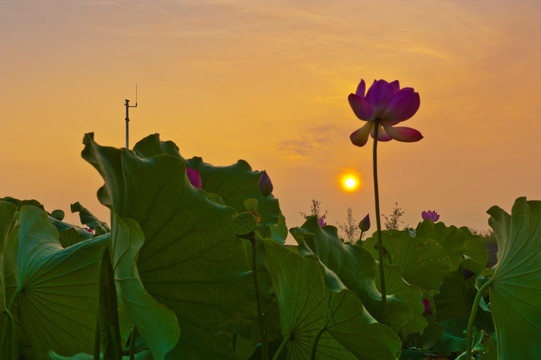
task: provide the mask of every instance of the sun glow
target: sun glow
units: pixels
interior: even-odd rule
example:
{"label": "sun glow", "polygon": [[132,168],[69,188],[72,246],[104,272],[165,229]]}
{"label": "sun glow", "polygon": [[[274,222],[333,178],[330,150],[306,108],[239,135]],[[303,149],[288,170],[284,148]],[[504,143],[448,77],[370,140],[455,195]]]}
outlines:
{"label": "sun glow", "polygon": [[341,176],[340,183],[344,191],[351,192],[356,190],[361,186],[361,182],[358,176],[356,175],[350,174],[346,174]]}

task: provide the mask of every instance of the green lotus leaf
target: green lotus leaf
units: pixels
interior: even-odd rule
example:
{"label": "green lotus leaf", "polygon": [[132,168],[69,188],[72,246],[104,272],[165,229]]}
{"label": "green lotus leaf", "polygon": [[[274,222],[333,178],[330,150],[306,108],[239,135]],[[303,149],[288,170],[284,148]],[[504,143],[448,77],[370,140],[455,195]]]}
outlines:
{"label": "green lotus leaf", "polygon": [[[193,187],[187,178],[185,161],[175,152],[176,146],[170,142],[162,143],[156,135],[145,139],[135,147],[136,152],[99,146],[94,142],[92,134],[85,135],[83,158],[95,167],[105,180],[105,184],[98,192],[99,201],[113,211],[113,247],[117,290],[128,314],[133,319],[156,359],[161,359],[165,348],[175,346],[165,358],[227,359],[235,357],[232,345],[234,333],[249,338],[255,319],[255,301],[252,279],[244,243],[234,235],[230,225],[235,212],[231,207],[222,205],[209,198],[206,192]],[[144,308],[149,299],[154,299],[164,307]],[[175,316],[178,323],[175,327],[170,325]],[[156,316],[166,322],[151,320]],[[175,315],[166,314],[166,309],[170,309]],[[174,337],[178,338],[176,344],[171,342]]]}
{"label": "green lotus leaf", "polygon": [[[425,290],[437,290],[442,282],[445,274],[449,272],[450,268],[450,261],[444,248],[435,240],[414,238],[406,231],[391,230],[387,231],[382,231],[382,237],[383,245],[389,257],[387,260],[400,266],[403,272],[403,278],[409,283],[417,286]],[[364,246],[369,251],[375,256],[377,256],[377,239],[375,235],[365,241]]]}
{"label": "green lotus leaf", "polygon": [[283,337],[290,337],[288,344],[288,359],[306,359],[310,357],[314,340],[318,333],[325,329],[318,341],[316,359],[394,359],[400,350],[401,341],[390,329],[376,321],[364,308],[358,297],[344,286],[336,275],[321,264],[315,255],[302,256],[269,239],[263,239],[266,255],[266,264],[272,277],[274,291],[278,301]]}
{"label": "green lotus leaf", "polygon": [[[90,354],[83,353],[79,353],[72,356],[63,356],[59,355],[53,351],[50,351],[48,355],[50,360],[95,360],[94,355]],[[134,355],[134,360],[153,360],[152,354],[149,350],[145,350]],[[122,360],[128,360],[131,358],[128,356],[122,356]],[[104,360],[104,356],[100,352],[99,360]]]}
{"label": "green lotus leaf", "polygon": [[443,282],[440,288],[440,293],[435,295],[434,299],[436,304],[437,312],[436,317],[437,321],[444,321],[456,318],[468,318],[470,315],[472,307],[477,291],[475,284],[476,277],[474,276],[467,278],[466,279],[461,268],[445,275]]}
{"label": "green lotus leaf", "polygon": [[[402,276],[402,270],[398,265],[384,264],[384,271],[387,293],[394,294],[408,305],[408,307],[401,316],[408,315],[408,322],[400,324],[399,319],[391,321],[394,330],[403,337],[413,333],[422,333],[428,324],[426,318],[422,315],[425,309],[422,302],[423,296],[422,290],[416,286],[410,284],[405,281]],[[380,275],[378,270],[375,278],[378,291],[381,291]],[[397,316],[395,312],[390,312],[387,316]]]}
{"label": "green lotus leaf", "polygon": [[29,200],[22,200],[11,197],[7,196],[9,197],[6,197],[0,198],[0,201],[4,201],[9,202],[15,205],[19,211],[24,205],[32,205],[44,210],[44,206],[38,201],[33,199]]}
{"label": "green lotus leaf", "polygon": [[464,254],[483,267],[485,267],[488,259],[488,252],[484,246],[482,237],[478,235],[473,235],[467,227],[458,228],[454,226],[447,226],[441,222],[433,223],[427,219],[418,225],[416,232],[416,238],[425,241],[429,239],[434,240],[443,246],[450,260],[450,271],[456,270],[463,259]]}
{"label": "green lotus leaf", "polygon": [[496,330],[498,357],[502,359],[533,359],[539,357],[539,344],[541,344],[541,207],[541,201],[528,201],[524,198],[518,198],[514,203],[511,216],[496,205],[488,210],[490,216],[489,223],[494,231],[494,235],[498,244],[498,258],[489,292],[491,303],[491,309]]}
{"label": "green lotus leaf", "polygon": [[82,242],[65,249],[60,245],[58,231],[50,222],[48,215],[42,210],[34,206],[22,206],[19,219],[20,227],[18,235],[19,243],[17,254],[17,267],[18,281],[17,288],[10,302],[15,301],[18,306],[18,317],[32,347],[33,359],[46,359],[49,349],[68,356],[81,351],[91,352],[93,350],[98,292],[97,269],[101,250],[110,244],[110,236],[106,235]]}
{"label": "green lotus leaf", "polygon": [[[53,217],[49,217],[49,221],[55,226],[58,231],[60,235],[60,240],[64,248],[75,244],[84,240],[92,238],[95,235],[80,227],[59,220]],[[107,232],[103,232],[96,235],[101,235]]]}
{"label": "green lotus leaf", "polygon": [[[279,223],[281,212],[278,204],[278,200],[271,196],[267,199],[267,207],[265,210],[265,198],[261,193],[258,186],[260,177],[263,172],[257,171],[253,171],[248,163],[243,160],[239,160],[236,164],[229,166],[214,166],[203,162],[202,158],[198,157],[186,160],[187,167],[199,171],[202,181],[202,188],[209,193],[215,193],[221,196],[226,204],[240,213],[245,211],[244,200],[253,198],[258,200],[258,212],[262,215],[267,212],[267,223],[275,225]],[[134,152],[142,157],[153,157],[162,154],[167,154],[182,158],[176,145],[170,141],[164,142],[160,141],[158,134],[153,134],[143,139],[135,145]]]}
{"label": "green lotus leaf", "polygon": [[258,199],[257,211],[261,217],[263,222],[270,226],[272,234],[271,235],[274,239],[284,243],[287,235],[287,228],[285,223],[285,219],[281,213],[278,200],[271,195],[266,199],[261,193],[259,187],[259,179],[262,173],[261,171],[253,171],[248,163],[244,160],[240,160],[234,165],[222,167],[213,166],[203,162],[200,157],[195,157],[187,161],[187,166],[195,170],[199,170],[202,181],[202,188],[206,191],[219,194],[227,205],[232,207],[239,213],[246,211],[244,203],[245,199]]}
{"label": "green lotus leaf", "polygon": [[14,333],[14,327],[15,321],[12,314],[7,311],[6,294],[6,289],[4,275],[4,252],[9,238],[15,223],[14,215],[17,210],[17,206],[10,202],[0,200],[0,358],[8,360],[16,359],[15,355],[16,349],[12,349]]}
{"label": "green lotus leaf", "polygon": [[[376,268],[376,263],[370,253],[360,246],[343,243],[339,239],[336,228],[332,226],[321,227],[318,223],[317,218],[312,216],[307,218],[306,222],[300,227],[289,230],[299,245],[299,251],[303,256],[312,253],[318,256],[323,264],[339,276],[341,281],[361,299],[368,312],[377,319],[380,317],[381,295],[375,284]],[[387,303],[388,325],[394,328],[402,326],[411,321],[412,317],[409,307],[392,292],[388,292]]]}
{"label": "green lotus leaf", "polygon": [[346,348],[356,355],[358,359],[396,359],[400,351],[402,343],[400,339],[391,329],[375,320],[367,311],[360,300],[355,293],[345,287],[338,278],[329,281],[329,278],[333,278],[337,276],[331,271],[327,271],[326,275],[328,290],[328,295],[326,315],[326,328],[332,336]]}
{"label": "green lotus leaf", "polygon": [[78,202],[74,202],[76,203],[71,204],[71,212],[73,213],[78,212],[81,223],[87,225],[91,229],[95,231],[97,235],[98,235],[110,232],[110,228],[109,228],[108,224],[100,220],[87,209]]}
{"label": "green lotus leaf", "polygon": [[[464,264],[478,266],[478,263],[468,264],[470,259],[466,259],[469,261],[464,261],[457,270],[451,272],[445,275],[443,283],[440,287],[439,293],[434,296],[435,307],[436,311],[436,320],[442,323],[456,321],[460,319],[464,321],[464,325],[460,331],[463,331],[466,327],[468,319],[470,315],[475,297],[478,291],[476,285],[477,277],[472,273],[464,272],[463,267]],[[482,329],[492,333],[494,330],[490,312],[485,311],[482,307],[478,309],[474,324],[477,329]],[[465,337],[461,332],[460,336]],[[463,351],[464,347],[459,350]]]}
{"label": "green lotus leaf", "polygon": [[7,306],[5,296],[4,264],[4,251],[15,221],[14,217],[17,207],[12,203],[5,201],[0,201],[0,310],[2,313]]}

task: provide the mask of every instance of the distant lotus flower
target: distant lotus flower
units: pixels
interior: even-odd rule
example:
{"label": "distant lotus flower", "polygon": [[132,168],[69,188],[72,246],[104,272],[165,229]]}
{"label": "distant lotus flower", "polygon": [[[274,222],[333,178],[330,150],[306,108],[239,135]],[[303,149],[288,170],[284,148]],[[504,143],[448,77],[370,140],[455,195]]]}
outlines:
{"label": "distant lotus flower", "polygon": [[90,228],[84,228],[84,230],[92,234],[94,234],[94,230]]}
{"label": "distant lotus flower", "polygon": [[260,178],[259,183],[259,188],[261,192],[264,196],[267,196],[271,194],[273,190],[273,186],[269,176],[268,175],[264,169]]}
{"label": "distant lotus flower", "polygon": [[321,227],[326,226],[327,224],[324,220],[323,218],[318,218],[318,222]]}
{"label": "distant lotus flower", "polygon": [[357,117],[367,123],[350,135],[351,142],[357,146],[364,146],[367,142],[369,132],[374,138],[374,128],[375,120],[379,121],[378,136],[378,141],[388,141],[392,139],[404,142],[413,142],[421,140],[423,137],[420,132],[414,129],[406,127],[395,127],[395,125],[412,117],[417,111],[420,105],[420,98],[418,93],[414,92],[413,88],[400,88],[398,80],[389,83],[384,80],[374,80],[365,97],[365,90],[366,86],[364,80],[361,80],[355,94],[350,94],[348,98],[351,107]]}
{"label": "distant lotus flower", "polygon": [[187,175],[190,182],[193,186],[199,189],[201,189],[202,185],[202,182],[201,177],[198,170],[194,170],[190,168],[187,168]]}
{"label": "distant lotus flower", "polygon": [[427,315],[431,314],[431,305],[429,300],[427,299],[422,299],[422,302],[424,306],[425,310],[423,314],[423,315]]}
{"label": "distant lotus flower", "polygon": [[359,229],[363,232],[368,231],[371,225],[370,220],[369,214],[368,214],[360,221],[359,225]]}
{"label": "distant lotus flower", "polygon": [[428,220],[432,222],[434,222],[438,221],[439,217],[440,217],[439,214],[438,215],[436,211],[428,210],[430,211],[424,211],[422,212],[422,216],[423,220]]}

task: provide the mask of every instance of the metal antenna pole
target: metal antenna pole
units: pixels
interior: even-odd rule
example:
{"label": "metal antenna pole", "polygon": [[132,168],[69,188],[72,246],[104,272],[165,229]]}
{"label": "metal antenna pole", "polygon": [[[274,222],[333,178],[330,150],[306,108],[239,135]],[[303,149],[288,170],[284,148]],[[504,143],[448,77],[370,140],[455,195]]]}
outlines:
{"label": "metal antenna pole", "polygon": [[129,149],[129,109],[130,107],[135,108],[137,107],[137,83],[136,85],[136,101],[135,105],[130,106],[129,104],[130,100],[126,99],[125,99],[126,115],[125,119],[126,123],[126,149]]}

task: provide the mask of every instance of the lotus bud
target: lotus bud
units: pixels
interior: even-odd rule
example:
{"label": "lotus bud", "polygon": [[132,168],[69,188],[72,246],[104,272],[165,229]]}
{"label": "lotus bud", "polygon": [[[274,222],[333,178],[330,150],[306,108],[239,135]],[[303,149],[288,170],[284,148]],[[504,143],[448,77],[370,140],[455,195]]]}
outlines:
{"label": "lotus bud", "polygon": [[422,299],[422,302],[424,306],[425,310],[423,314],[423,315],[427,315],[431,314],[431,305],[429,300],[427,299]]}
{"label": "lotus bud", "polygon": [[273,190],[273,186],[269,176],[268,175],[265,170],[264,170],[261,175],[259,182],[259,187],[260,191],[265,197],[271,194]]}
{"label": "lotus bud", "polygon": [[360,222],[359,225],[359,229],[363,232],[367,231],[369,230],[371,225],[369,215],[368,213]]}
{"label": "lotus bud", "polygon": [[189,168],[187,168],[187,175],[190,182],[193,186],[199,189],[201,189],[202,185],[202,182],[201,177],[198,170],[194,170]]}

